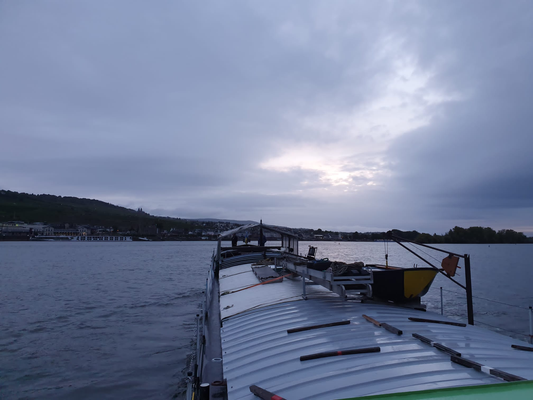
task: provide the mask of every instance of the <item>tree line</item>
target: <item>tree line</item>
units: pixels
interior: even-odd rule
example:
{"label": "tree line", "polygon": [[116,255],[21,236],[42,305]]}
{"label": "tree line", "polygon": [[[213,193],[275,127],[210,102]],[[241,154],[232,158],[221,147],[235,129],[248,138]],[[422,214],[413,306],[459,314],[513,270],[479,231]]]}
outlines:
{"label": "tree line", "polygon": [[533,242],[533,238],[528,238],[525,234],[509,229],[504,229],[496,231],[488,227],[476,227],[464,228],[456,226],[443,235],[431,235],[424,233],[417,236],[416,241],[424,243],[481,243],[485,244],[498,243],[529,243]]}
{"label": "tree line", "polygon": [[423,233],[416,231],[403,231],[395,229],[388,232],[378,232],[366,233],[354,232],[352,235],[352,240],[367,241],[386,240],[390,238],[389,234],[405,239],[429,244],[434,243],[481,243],[485,244],[498,243],[533,243],[533,238],[528,238],[525,234],[509,229],[504,229],[496,231],[488,227],[476,227],[464,228],[456,226],[443,235]]}

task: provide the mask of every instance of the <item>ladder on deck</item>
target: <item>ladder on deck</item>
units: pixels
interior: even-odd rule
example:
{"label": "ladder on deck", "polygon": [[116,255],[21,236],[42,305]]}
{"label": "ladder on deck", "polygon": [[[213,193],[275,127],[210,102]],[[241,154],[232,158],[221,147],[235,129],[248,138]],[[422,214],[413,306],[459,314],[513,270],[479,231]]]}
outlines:
{"label": "ladder on deck", "polygon": [[[306,279],[310,280],[322,286],[339,295],[343,300],[347,300],[347,294],[354,294],[363,295],[367,297],[372,297],[372,290],[373,278],[372,271],[368,271],[367,275],[334,276],[332,272],[326,271],[321,271],[309,268],[306,266],[295,265],[289,261],[283,260],[280,264],[282,267],[302,277],[303,285],[303,297],[307,299],[306,290]],[[346,290],[345,285],[358,285],[357,289]]]}

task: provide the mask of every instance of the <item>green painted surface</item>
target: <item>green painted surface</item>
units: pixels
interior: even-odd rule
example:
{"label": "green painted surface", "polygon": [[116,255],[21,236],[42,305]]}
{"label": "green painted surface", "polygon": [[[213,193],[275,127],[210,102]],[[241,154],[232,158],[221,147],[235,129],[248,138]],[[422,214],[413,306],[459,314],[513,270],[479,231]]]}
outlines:
{"label": "green painted surface", "polygon": [[442,389],[400,393],[360,397],[347,399],[342,400],[360,399],[377,400],[395,399],[402,400],[429,400],[433,399],[446,400],[500,400],[504,399],[521,400],[533,400],[533,381],[520,381],[515,382],[496,384]]}

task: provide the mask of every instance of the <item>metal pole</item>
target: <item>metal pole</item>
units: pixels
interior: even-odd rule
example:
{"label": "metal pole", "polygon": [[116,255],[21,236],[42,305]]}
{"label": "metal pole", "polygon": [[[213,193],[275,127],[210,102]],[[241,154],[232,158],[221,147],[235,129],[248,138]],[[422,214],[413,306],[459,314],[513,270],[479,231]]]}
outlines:
{"label": "metal pole", "polygon": [[468,254],[464,254],[465,270],[465,281],[466,285],[467,303],[468,320],[468,324],[474,325],[474,313],[473,309],[472,288],[471,275],[470,262],[470,258]]}
{"label": "metal pole", "polygon": [[199,400],[209,400],[210,396],[210,384],[208,383],[201,383],[199,390]]}
{"label": "metal pole", "polygon": [[305,277],[303,276],[301,276],[303,285],[303,294],[302,296],[304,300],[307,300],[306,291],[306,286]]}
{"label": "metal pole", "polygon": [[186,399],[192,399],[193,395],[193,384],[192,371],[188,371],[187,374],[187,382]]}
{"label": "metal pole", "polygon": [[453,255],[457,256],[461,258],[464,256],[459,254],[458,254],[445,250],[441,249],[411,240],[403,238],[400,237],[395,235],[391,235],[391,237],[395,242],[402,241],[408,242],[424,247],[444,253]]}
{"label": "metal pole", "polygon": [[533,307],[531,306],[529,306],[529,343],[533,344]]}
{"label": "metal pole", "polygon": [[443,315],[443,289],[444,288],[440,287],[440,292],[441,308],[441,315]]}
{"label": "metal pole", "polygon": [[201,344],[200,339],[200,321],[201,319],[200,314],[196,314],[197,322],[196,342],[197,347],[196,356],[196,364],[198,364],[200,357],[200,348]]}
{"label": "metal pole", "polygon": [[221,260],[221,239],[219,239],[218,242],[217,248],[217,252],[216,259],[214,265],[214,275],[217,280],[218,280],[219,276],[219,271]]}
{"label": "metal pole", "polygon": [[398,245],[399,245],[416,256],[443,275],[450,280],[462,288],[466,290],[466,287],[461,284],[455,280],[446,273],[432,264],[428,261],[412,250],[407,247],[402,243],[393,238]]}

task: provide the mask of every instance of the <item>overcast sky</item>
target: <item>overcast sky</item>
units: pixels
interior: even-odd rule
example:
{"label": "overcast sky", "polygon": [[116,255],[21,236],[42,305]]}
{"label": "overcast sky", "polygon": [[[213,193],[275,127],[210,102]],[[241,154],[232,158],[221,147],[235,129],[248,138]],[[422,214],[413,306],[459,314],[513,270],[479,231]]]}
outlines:
{"label": "overcast sky", "polygon": [[15,191],[93,198],[167,217],[257,220],[285,226],[354,231],[400,229],[442,234],[455,226],[487,226],[496,229],[511,228],[533,236],[533,2],[529,0],[351,1],[134,1],[130,0],[40,1],[0,0],[0,188]]}

